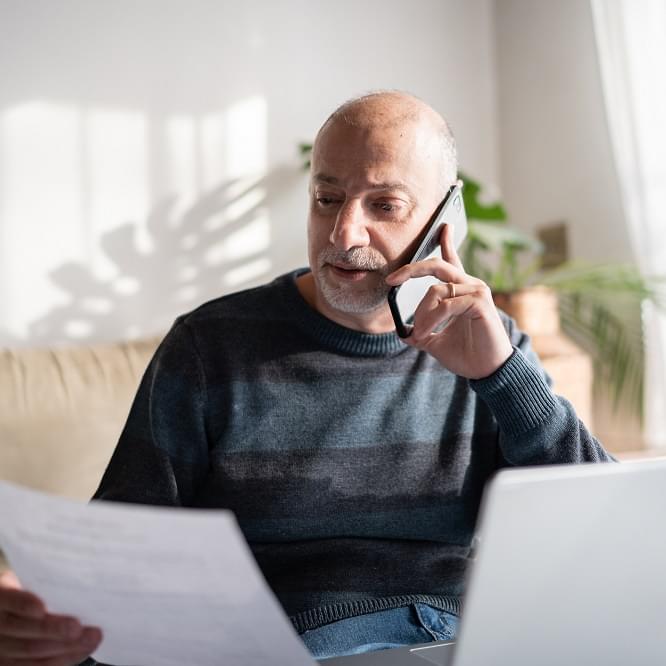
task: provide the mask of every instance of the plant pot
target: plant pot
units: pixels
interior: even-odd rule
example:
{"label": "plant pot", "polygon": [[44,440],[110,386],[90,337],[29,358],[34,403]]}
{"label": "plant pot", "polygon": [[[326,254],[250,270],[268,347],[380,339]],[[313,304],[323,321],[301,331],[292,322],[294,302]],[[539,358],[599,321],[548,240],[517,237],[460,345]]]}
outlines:
{"label": "plant pot", "polygon": [[520,329],[526,332],[533,337],[539,335],[557,335],[560,331],[560,323],[557,293],[549,287],[541,286],[534,286],[525,288],[512,292],[493,293],[495,305],[515,319]]}
{"label": "plant pot", "polygon": [[591,358],[580,348],[561,332],[557,293],[550,288],[542,286],[524,288],[514,292],[492,294],[495,305],[516,320],[519,328],[530,336],[533,348],[539,357],[544,368],[553,381],[553,389],[573,404],[579,417],[586,425],[588,429],[592,429],[592,400],[593,368]]}

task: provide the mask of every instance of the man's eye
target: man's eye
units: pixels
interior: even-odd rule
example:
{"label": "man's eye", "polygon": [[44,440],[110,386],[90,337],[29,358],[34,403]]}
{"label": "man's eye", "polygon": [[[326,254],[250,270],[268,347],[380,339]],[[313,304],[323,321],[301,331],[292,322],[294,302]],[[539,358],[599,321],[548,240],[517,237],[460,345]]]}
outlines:
{"label": "man's eye", "polygon": [[375,202],[374,207],[384,212],[395,212],[399,208],[395,205],[387,202]]}
{"label": "man's eye", "polygon": [[332,197],[323,196],[319,196],[315,198],[317,202],[320,206],[326,207],[331,205],[337,202],[337,200]]}

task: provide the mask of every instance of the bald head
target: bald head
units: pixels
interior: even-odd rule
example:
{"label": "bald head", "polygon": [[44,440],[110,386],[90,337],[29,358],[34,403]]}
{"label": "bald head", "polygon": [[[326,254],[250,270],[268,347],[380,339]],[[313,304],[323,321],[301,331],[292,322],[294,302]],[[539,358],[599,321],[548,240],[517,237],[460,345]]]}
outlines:
{"label": "bald head", "polygon": [[330,126],[340,124],[368,131],[395,130],[403,126],[408,127],[418,126],[432,136],[433,150],[437,153],[441,178],[442,197],[457,178],[457,162],[455,142],[452,132],[443,117],[427,104],[413,95],[399,91],[381,91],[371,93],[349,100],[336,109],[327,119],[319,130],[314,143],[313,152],[317,151],[319,140]]}

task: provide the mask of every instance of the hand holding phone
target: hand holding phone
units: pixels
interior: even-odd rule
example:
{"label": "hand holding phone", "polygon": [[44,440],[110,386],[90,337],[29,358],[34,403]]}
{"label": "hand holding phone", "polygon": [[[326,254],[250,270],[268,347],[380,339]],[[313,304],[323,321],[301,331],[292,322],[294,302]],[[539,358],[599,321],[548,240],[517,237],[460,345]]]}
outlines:
{"label": "hand holding phone", "polygon": [[[462,243],[467,233],[467,221],[462,194],[462,181],[458,182],[450,188],[447,194],[435,211],[424,233],[423,239],[409,263],[413,263],[432,258],[442,258],[440,242],[440,236],[444,225],[449,224],[454,226],[454,244],[457,250]],[[388,295],[389,304],[398,335],[406,339],[411,333],[416,309],[432,285],[440,283],[439,279],[430,275],[410,279],[398,286],[392,287]]]}
{"label": "hand holding phone", "polygon": [[[458,376],[473,379],[488,377],[504,364],[514,351],[506,329],[494,303],[490,289],[482,280],[466,273],[457,252],[466,230],[465,212],[459,184],[452,188],[436,211],[411,262],[403,266],[387,276],[386,282],[393,287],[389,294],[389,302],[398,333],[404,338],[405,343],[431,355],[444,367]],[[449,225],[453,225],[454,235]]]}

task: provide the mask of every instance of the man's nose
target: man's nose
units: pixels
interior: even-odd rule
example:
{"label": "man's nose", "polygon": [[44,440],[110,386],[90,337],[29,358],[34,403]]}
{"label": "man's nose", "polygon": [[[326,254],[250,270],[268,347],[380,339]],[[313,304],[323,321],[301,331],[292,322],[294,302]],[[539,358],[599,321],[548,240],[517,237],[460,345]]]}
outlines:
{"label": "man's nose", "polygon": [[334,246],[345,251],[355,247],[366,247],[369,243],[369,237],[367,229],[367,223],[361,203],[358,200],[352,199],[345,202],[340,208],[336,218],[336,222],[329,239]]}

